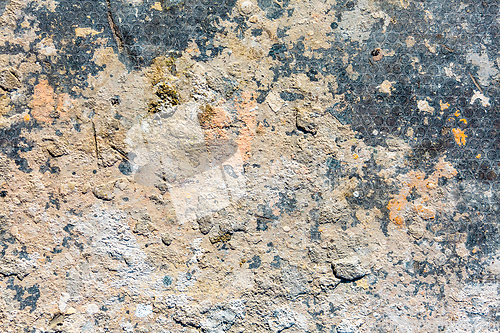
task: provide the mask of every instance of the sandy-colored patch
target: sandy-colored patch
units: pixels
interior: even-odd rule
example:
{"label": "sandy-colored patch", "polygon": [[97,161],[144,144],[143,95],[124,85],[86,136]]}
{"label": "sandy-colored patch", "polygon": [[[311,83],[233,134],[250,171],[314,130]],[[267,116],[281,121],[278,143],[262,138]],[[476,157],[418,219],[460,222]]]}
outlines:
{"label": "sandy-colored patch", "polygon": [[[439,206],[426,204],[438,195],[438,180],[442,177],[451,178],[458,173],[449,162],[445,162],[443,157],[439,162],[435,167],[435,171],[430,175],[426,175],[425,172],[412,170],[408,174],[398,176],[398,180],[402,183],[402,187],[398,195],[389,201],[387,208],[390,212],[389,213],[390,220],[398,225],[402,226],[408,218],[408,214],[412,211],[416,212],[418,216],[424,219],[430,219],[434,218]],[[407,198],[411,193],[413,189],[420,197],[412,202],[409,202]]]}
{"label": "sandy-colored patch", "polygon": [[32,115],[36,120],[48,123],[57,118],[65,118],[68,112],[73,106],[74,102],[67,93],[59,94],[55,94],[53,88],[49,85],[47,80],[43,79],[35,86],[32,103],[33,108],[32,111]]}
{"label": "sandy-colored patch", "polygon": [[428,101],[424,100],[420,100],[417,102],[417,106],[419,110],[424,112],[433,113],[435,109],[429,105]]}
{"label": "sandy-colored patch", "polygon": [[255,134],[256,126],[257,125],[256,118],[257,113],[255,112],[257,106],[256,97],[255,93],[249,92],[242,92],[240,100],[235,102],[235,106],[239,116],[241,120],[245,126],[240,129],[240,133],[237,140],[236,140],[240,150],[243,160],[247,160],[251,155],[250,153],[252,140]]}
{"label": "sandy-colored patch", "polygon": [[380,92],[385,93],[391,95],[391,93],[394,89],[392,85],[396,83],[397,82],[393,82],[386,80],[384,80],[382,84],[378,86]]}

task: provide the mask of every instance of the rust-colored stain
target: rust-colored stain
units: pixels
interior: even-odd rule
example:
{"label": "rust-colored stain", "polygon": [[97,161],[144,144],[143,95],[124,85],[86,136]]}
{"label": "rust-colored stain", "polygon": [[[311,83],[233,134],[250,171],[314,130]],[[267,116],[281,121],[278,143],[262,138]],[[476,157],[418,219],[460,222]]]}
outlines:
{"label": "rust-colored stain", "polygon": [[[199,118],[200,124],[203,128],[206,141],[210,145],[219,145],[226,141],[231,139],[228,129],[231,125],[238,124],[238,135],[235,140],[244,161],[250,157],[251,144],[257,130],[256,111],[257,105],[256,98],[256,94],[252,92],[242,92],[240,96],[235,97],[227,103],[227,101],[222,99],[216,105],[207,105],[203,106]],[[236,119],[231,119],[228,113],[227,107],[236,109]]]}
{"label": "rust-colored stain", "polygon": [[33,104],[33,109],[32,114],[35,119],[39,121],[47,122],[51,122],[52,120],[51,114],[53,113],[55,104],[54,97],[54,93],[53,88],[49,85],[47,80],[42,80],[34,87]]}
{"label": "rust-colored stain", "polygon": [[73,102],[68,94],[55,94],[53,89],[49,84],[47,80],[43,79],[34,87],[34,91],[32,103],[33,108],[32,113],[33,118],[39,121],[49,123],[58,118],[65,118],[69,109],[73,106]]}
{"label": "rust-colored stain", "polygon": [[[400,226],[404,225],[407,215],[413,211],[420,217],[424,219],[431,219],[435,218],[436,210],[436,205],[425,204],[437,196],[438,182],[439,178],[443,177],[450,178],[456,175],[457,172],[450,163],[441,159],[435,167],[435,171],[431,175],[427,176],[424,172],[412,170],[408,174],[398,176],[398,180],[400,180],[402,187],[398,195],[389,201],[387,208],[389,211],[389,217],[391,221]],[[409,202],[407,198],[410,194],[413,190],[421,196],[412,202]]]}
{"label": "rust-colored stain", "polygon": [[242,156],[243,160],[248,160],[250,157],[250,151],[253,138],[255,135],[257,124],[256,118],[257,112],[256,113],[257,103],[256,98],[257,96],[255,92],[250,92],[242,92],[238,100],[235,100],[235,105],[239,118],[244,124],[240,129],[240,133],[237,139],[237,143]]}
{"label": "rust-colored stain", "polygon": [[452,131],[454,135],[454,138],[457,144],[460,145],[465,145],[466,141],[467,135],[465,135],[465,131],[461,129],[457,128],[453,128]]}
{"label": "rust-colored stain", "polygon": [[220,139],[229,139],[228,135],[226,130],[230,123],[230,119],[227,114],[222,104],[226,101],[222,101],[216,105],[204,105],[202,112],[199,116],[200,124],[204,130],[205,134],[205,139],[208,141]]}

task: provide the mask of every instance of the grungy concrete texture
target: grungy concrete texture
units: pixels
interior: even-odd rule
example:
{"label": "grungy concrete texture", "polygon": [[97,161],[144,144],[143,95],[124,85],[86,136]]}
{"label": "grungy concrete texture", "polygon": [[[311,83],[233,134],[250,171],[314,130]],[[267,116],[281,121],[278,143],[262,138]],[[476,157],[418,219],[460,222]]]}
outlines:
{"label": "grungy concrete texture", "polygon": [[497,1],[447,0],[0,0],[0,332],[158,332],[165,333],[308,332],[500,332],[500,240],[499,227],[500,193],[500,16]]}

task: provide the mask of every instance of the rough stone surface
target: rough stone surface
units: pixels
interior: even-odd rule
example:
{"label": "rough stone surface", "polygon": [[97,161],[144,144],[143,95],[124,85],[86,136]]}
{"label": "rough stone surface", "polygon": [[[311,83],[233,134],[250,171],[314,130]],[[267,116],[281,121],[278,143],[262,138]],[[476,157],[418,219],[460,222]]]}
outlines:
{"label": "rough stone surface", "polygon": [[498,217],[500,209],[500,48],[500,14],[497,2],[476,0],[275,0],[64,0],[0,0],[0,332],[214,332],[499,332],[500,231]]}
{"label": "rough stone surface", "polygon": [[359,258],[355,257],[349,257],[349,258],[336,261],[332,264],[334,274],[338,278],[346,280],[355,280],[361,278],[367,274],[367,270],[360,264]]}

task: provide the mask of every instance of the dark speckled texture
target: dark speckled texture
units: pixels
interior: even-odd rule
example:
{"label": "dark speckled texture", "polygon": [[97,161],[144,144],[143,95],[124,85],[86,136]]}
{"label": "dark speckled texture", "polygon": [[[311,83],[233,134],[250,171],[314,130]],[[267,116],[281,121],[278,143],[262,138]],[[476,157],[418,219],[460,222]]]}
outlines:
{"label": "dark speckled texture", "polygon": [[[0,1],[0,13],[8,41],[2,41],[0,151],[0,275],[0,319],[4,329],[11,321],[26,332],[59,331],[48,324],[62,312],[66,315],[60,332],[95,331],[162,332],[383,332],[394,331],[497,332],[500,235],[500,10],[496,1],[462,0],[304,1],[282,0],[134,0]],[[136,128],[172,131],[164,138],[161,131],[134,141]],[[203,195],[213,201],[206,217],[196,209]],[[198,185],[196,200],[171,184],[188,187]],[[181,201],[196,222],[181,219]],[[156,159],[152,165],[141,163],[145,151]],[[333,274],[338,263],[342,264],[342,278]],[[216,151],[225,159],[208,158]],[[15,313],[28,316],[21,322]]]}

